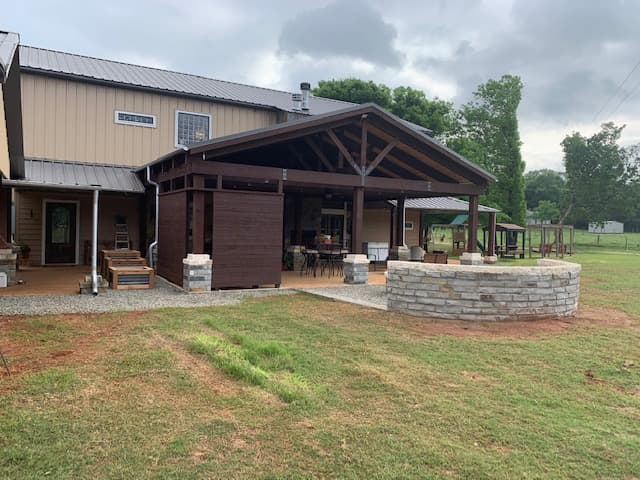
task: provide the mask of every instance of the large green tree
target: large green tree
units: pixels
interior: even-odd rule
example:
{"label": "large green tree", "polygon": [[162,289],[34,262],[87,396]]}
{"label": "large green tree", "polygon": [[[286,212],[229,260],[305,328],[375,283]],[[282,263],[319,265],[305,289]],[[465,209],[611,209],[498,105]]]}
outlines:
{"label": "large green tree", "polygon": [[371,81],[366,81],[354,78],[324,80],[318,81],[318,86],[311,91],[316,96],[335,99],[359,104],[373,102],[386,109],[391,108],[392,102],[392,93],[390,88],[383,84],[377,84]]}
{"label": "large green tree", "polygon": [[313,90],[313,95],[356,103],[373,102],[390,111],[401,118],[431,130],[435,136],[445,137],[455,130],[457,126],[457,116],[452,103],[436,98],[428,99],[423,91],[409,87],[401,86],[392,90],[386,85],[353,78],[336,80],[323,80],[318,83],[318,87]]}
{"label": "large green tree", "polygon": [[567,181],[567,201],[572,210],[572,220],[582,223],[612,220],[624,220],[633,216],[636,210],[635,198],[637,194],[638,177],[636,148],[625,149],[618,144],[624,127],[609,123],[604,123],[600,131],[589,137],[585,137],[578,132],[567,135],[561,144],[564,151],[564,163]]}
{"label": "large green tree", "polygon": [[542,169],[528,172],[524,175],[525,187],[525,195],[527,208],[532,210],[538,207],[539,201],[550,201],[560,206],[562,199],[565,186],[565,180],[562,173],[551,169]]}
{"label": "large green tree", "polygon": [[499,208],[514,223],[523,225],[525,221],[524,164],[520,150],[521,144],[518,125],[517,110],[521,100],[523,84],[518,76],[504,75],[498,80],[490,80],[478,87],[471,102],[463,106],[460,112],[461,121],[459,133],[448,141],[448,145],[475,163],[483,167],[495,175],[499,181],[489,187],[482,201]]}

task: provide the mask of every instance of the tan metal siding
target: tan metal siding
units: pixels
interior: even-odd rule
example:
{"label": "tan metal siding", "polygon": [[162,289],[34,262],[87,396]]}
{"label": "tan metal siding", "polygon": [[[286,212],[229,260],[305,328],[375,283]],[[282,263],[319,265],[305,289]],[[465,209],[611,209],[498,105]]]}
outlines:
{"label": "tan metal siding", "polygon": [[[29,191],[19,191],[15,193],[16,216],[16,240],[21,244],[26,244],[31,248],[30,261],[32,265],[40,265],[42,261],[42,235],[43,199],[52,200],[79,201],[79,263],[84,263],[85,243],[91,242],[92,214],[92,193],[65,193]],[[136,249],[140,248],[139,229],[139,212],[141,200],[135,197],[126,197],[118,195],[101,194],[99,205],[98,249],[113,248],[115,233],[115,216],[126,216],[129,230],[129,235],[132,247]]]}
{"label": "tan metal siding", "polygon": [[9,159],[7,135],[6,122],[4,108],[3,90],[0,85],[0,174],[8,178],[10,177],[10,164]]}
{"label": "tan metal siding", "polygon": [[[212,136],[217,137],[268,126],[277,123],[277,113],[266,110],[112,87],[23,73],[21,77],[25,156],[29,157],[123,165],[142,165],[153,160],[175,148],[175,111],[181,110],[212,115]],[[121,110],[155,115],[157,119],[156,128],[116,124],[114,120],[114,110]]]}
{"label": "tan metal siding", "polygon": [[[363,242],[385,242],[389,243],[390,237],[390,210],[386,209],[365,209],[363,219],[363,230],[362,234]],[[405,221],[413,221],[414,230],[405,230],[405,245],[412,246],[418,245],[419,237],[419,230],[420,210],[405,210]]]}

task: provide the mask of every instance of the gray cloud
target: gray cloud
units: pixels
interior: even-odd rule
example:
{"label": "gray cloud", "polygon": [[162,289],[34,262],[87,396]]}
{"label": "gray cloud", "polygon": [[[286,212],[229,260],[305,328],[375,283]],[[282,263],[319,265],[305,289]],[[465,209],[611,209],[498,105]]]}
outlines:
{"label": "gray cloud", "polygon": [[401,65],[404,56],[393,46],[397,35],[396,27],[384,21],[380,13],[365,2],[360,0],[353,1],[343,0],[318,8],[301,12],[285,24],[279,38],[280,52],[284,54],[295,54],[300,53],[319,58],[342,57],[364,60],[378,65],[395,67]]}
{"label": "gray cloud", "polygon": [[[415,65],[422,70],[446,75],[460,86],[457,102],[467,101],[478,83],[509,73],[521,75],[525,85],[521,113],[530,118],[549,119],[561,124],[577,121],[590,121],[638,59],[637,46],[640,40],[640,31],[636,28],[635,20],[640,17],[640,3],[587,1],[577,4],[552,0],[538,1],[516,0],[510,11],[510,26],[474,40],[461,40],[451,54],[442,56],[425,55],[415,61]],[[630,99],[627,108],[638,108],[640,99]],[[637,74],[630,83],[630,88],[640,80]],[[603,121],[613,108],[603,111]],[[619,102],[615,101],[610,104],[614,106]]]}

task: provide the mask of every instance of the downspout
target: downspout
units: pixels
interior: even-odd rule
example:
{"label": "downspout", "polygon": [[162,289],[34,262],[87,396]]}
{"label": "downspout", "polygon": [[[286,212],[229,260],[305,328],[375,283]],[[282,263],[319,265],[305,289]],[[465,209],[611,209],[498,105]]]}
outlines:
{"label": "downspout", "polygon": [[146,182],[155,187],[155,206],[154,237],[154,241],[149,245],[148,250],[148,263],[150,267],[154,268],[153,261],[153,249],[157,246],[158,242],[159,210],[159,205],[158,201],[159,193],[159,184],[151,180],[150,171],[150,166],[147,166],[146,171]]}
{"label": "downspout", "polygon": [[97,263],[97,252],[98,230],[98,213],[99,191],[97,188],[93,190],[93,211],[92,234],[91,268],[92,288],[92,292],[94,296],[98,295],[98,286]]}

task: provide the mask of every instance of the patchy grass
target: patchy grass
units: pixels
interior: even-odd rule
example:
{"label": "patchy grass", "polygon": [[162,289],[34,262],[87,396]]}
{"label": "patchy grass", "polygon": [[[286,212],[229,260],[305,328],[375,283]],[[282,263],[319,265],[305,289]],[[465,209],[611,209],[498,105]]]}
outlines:
{"label": "patchy grass", "polygon": [[[0,321],[0,330],[14,375],[0,377],[0,477],[9,479],[62,478],[266,478],[533,478],[637,478],[640,473],[640,310],[639,256],[578,255],[573,259],[583,264],[583,312],[576,320],[482,325],[425,321],[301,295],[258,299],[227,307],[159,310],[147,313],[100,316],[66,316]],[[51,334],[59,329],[70,335]]]}

